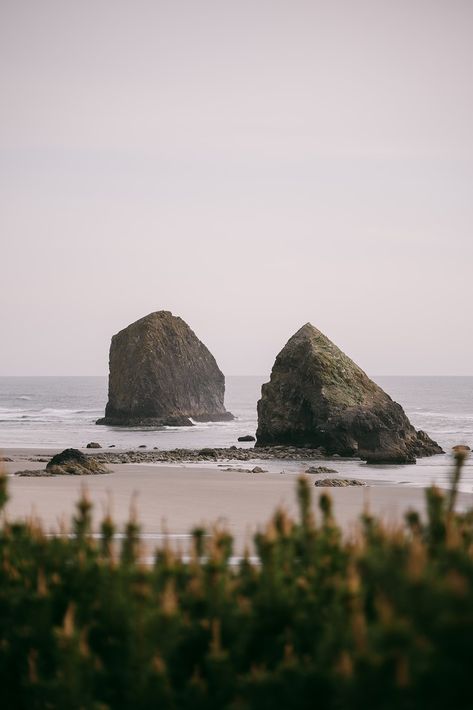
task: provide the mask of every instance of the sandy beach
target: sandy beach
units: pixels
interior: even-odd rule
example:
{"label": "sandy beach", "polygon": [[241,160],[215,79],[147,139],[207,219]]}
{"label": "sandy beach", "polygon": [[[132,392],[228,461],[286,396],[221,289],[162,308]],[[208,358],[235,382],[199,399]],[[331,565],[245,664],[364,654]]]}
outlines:
{"label": "sandy beach", "polygon": [[[295,487],[297,478],[295,473],[248,473],[224,471],[215,466],[155,464],[116,464],[110,466],[111,474],[84,477],[64,476],[41,478],[9,476],[10,499],[7,508],[9,518],[29,516],[33,513],[40,518],[48,530],[55,531],[63,521],[70,520],[82,488],[86,487],[94,506],[94,529],[97,530],[104,511],[110,501],[115,520],[120,530],[128,519],[131,501],[135,500],[141,527],[150,545],[162,539],[163,526],[173,540],[184,541],[194,525],[224,522],[235,538],[235,553],[240,554],[257,529],[267,521],[276,507],[281,505],[296,515]],[[329,492],[334,502],[336,517],[346,533],[354,530],[360,514],[367,504],[372,512],[393,523],[401,521],[408,506],[424,510],[424,491],[420,488],[371,482],[366,487],[314,489],[313,505],[316,510],[318,495],[325,490]],[[39,469],[44,468],[45,463],[26,461],[32,454],[31,450],[8,449],[1,454],[14,460],[3,464],[9,475],[26,468]],[[458,504],[463,507],[473,506],[473,494],[461,493]],[[34,453],[48,458],[55,450],[38,451]],[[307,475],[308,480],[312,483],[316,476]]]}

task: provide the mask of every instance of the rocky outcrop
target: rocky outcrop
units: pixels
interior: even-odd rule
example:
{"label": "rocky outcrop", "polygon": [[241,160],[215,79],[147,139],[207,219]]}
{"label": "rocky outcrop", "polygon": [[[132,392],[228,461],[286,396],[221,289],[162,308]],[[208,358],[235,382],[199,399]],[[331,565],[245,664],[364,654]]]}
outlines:
{"label": "rocky outcrop", "polygon": [[321,447],[326,453],[350,457],[356,456],[373,463],[415,463],[416,457],[442,453],[442,449],[423,432],[414,429],[400,405],[395,402],[348,357],[317,329],[308,323],[293,336],[276,358],[269,383],[263,385],[261,398],[258,404],[257,446],[289,445],[316,448]]}
{"label": "rocky outcrop", "polygon": [[[40,469],[15,471],[15,475],[22,477],[44,477],[60,475],[94,475],[107,473],[111,472],[103,462],[98,461],[94,458],[84,455],[80,450],[69,448],[57,454],[51,458],[47,464],[45,469]],[[45,459],[35,459],[39,461]]]}
{"label": "rocky outcrop", "polygon": [[75,475],[87,475],[105,473],[110,472],[104,464],[89,456],[87,456],[77,449],[69,448],[53,456],[46,466],[46,472],[52,475],[70,474]]}
{"label": "rocky outcrop", "polygon": [[104,418],[98,420],[97,424],[136,426],[188,426],[192,424],[191,419],[198,421],[220,421],[234,418],[224,407],[225,379],[213,356],[183,320],[166,311],[159,311],[142,318],[112,337],[110,353],[109,397]]}
{"label": "rocky outcrop", "polygon": [[296,447],[283,447],[277,446],[264,448],[242,447],[231,446],[227,448],[181,449],[163,450],[155,449],[151,450],[105,451],[100,451],[93,455],[95,459],[109,464],[150,463],[170,463],[208,461],[234,461],[247,462],[255,460],[264,461],[313,461],[326,460],[327,456],[319,449],[303,449]]}

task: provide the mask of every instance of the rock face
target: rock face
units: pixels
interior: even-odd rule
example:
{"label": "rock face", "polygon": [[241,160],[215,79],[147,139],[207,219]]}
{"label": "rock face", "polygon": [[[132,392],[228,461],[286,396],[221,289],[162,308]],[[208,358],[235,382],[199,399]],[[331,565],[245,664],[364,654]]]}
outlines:
{"label": "rock face", "polygon": [[269,383],[263,385],[261,398],[258,404],[257,446],[287,445],[321,447],[328,453],[351,457],[356,456],[373,463],[415,463],[416,457],[443,453],[441,448],[422,431],[417,432],[410,423],[401,406],[395,402],[321,332],[308,323],[293,336],[276,358]]}
{"label": "rock face", "polygon": [[190,418],[199,421],[220,421],[234,418],[224,407],[225,379],[213,356],[183,320],[166,311],[159,311],[142,318],[112,337],[110,352],[109,396],[104,418],[98,420],[97,424],[136,426],[187,426],[192,424]]}

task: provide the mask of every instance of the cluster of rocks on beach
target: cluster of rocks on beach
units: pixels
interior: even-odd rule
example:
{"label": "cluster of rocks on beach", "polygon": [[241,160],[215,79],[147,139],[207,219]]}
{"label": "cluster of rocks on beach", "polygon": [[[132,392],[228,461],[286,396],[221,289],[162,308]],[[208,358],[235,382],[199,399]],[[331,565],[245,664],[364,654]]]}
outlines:
{"label": "cluster of rocks on beach", "polygon": [[[174,463],[184,463],[204,461],[213,463],[227,459],[233,461],[241,460],[246,461],[255,459],[254,450],[240,449],[235,448],[226,449],[204,449],[197,451],[182,449],[158,452],[129,451],[125,452],[105,452],[92,455],[85,454],[80,450],[69,448],[53,456],[50,460],[43,457],[32,457],[27,460],[47,463],[45,469],[16,471],[15,475],[22,477],[48,477],[64,475],[72,476],[97,475],[111,472],[106,464]],[[338,477],[318,478],[314,481],[314,486],[325,487],[341,487],[366,485],[364,481],[356,479],[345,479]],[[275,459],[283,457],[287,460],[302,460],[301,450],[291,448],[285,451],[280,447],[276,447],[278,452],[271,450],[267,452],[263,450],[262,459],[266,452],[266,458]],[[218,467],[226,472],[262,474],[269,472],[260,466],[249,468],[238,466],[226,466],[222,464]],[[324,466],[309,466],[304,472],[308,474],[338,474],[337,470]],[[314,459],[314,452],[304,451],[309,460]],[[234,456],[235,452],[246,452],[240,460]],[[276,452],[281,456],[275,456]]]}
{"label": "cluster of rocks on beach", "polygon": [[[94,457],[98,460],[112,464],[129,463],[181,463],[227,461],[276,460],[288,460],[292,461],[305,460],[323,460],[328,458],[321,449],[303,449],[295,447],[286,447],[282,446],[245,448],[233,446],[228,448],[177,449],[167,450],[154,449],[150,450],[106,451],[94,452]],[[337,456],[329,458],[341,458]]]}
{"label": "cluster of rocks on beach", "polygon": [[[342,458],[336,455],[329,457],[320,449],[302,449],[295,447],[278,446],[263,448],[244,448],[240,447],[191,449],[178,448],[170,450],[160,450],[156,448],[149,450],[145,450],[145,444],[140,450],[114,451],[103,450],[99,442],[92,442],[94,446],[88,445],[84,448],[94,449],[94,454],[87,454],[75,449],[67,449],[66,452],[76,452],[75,457],[82,467],[87,462],[95,462],[101,465],[153,463],[171,464],[180,463],[220,462],[224,461],[233,462],[245,462],[257,460],[264,461],[276,460],[295,461],[336,460]],[[335,470],[321,466],[317,468],[311,467],[307,469],[307,473],[335,473]],[[47,470],[50,463],[49,458],[40,455],[29,457],[27,461],[48,463]],[[65,470],[54,473],[73,473]],[[32,475],[40,475],[40,472],[31,472]],[[56,466],[56,456],[52,460]],[[70,464],[70,453],[67,459]]]}

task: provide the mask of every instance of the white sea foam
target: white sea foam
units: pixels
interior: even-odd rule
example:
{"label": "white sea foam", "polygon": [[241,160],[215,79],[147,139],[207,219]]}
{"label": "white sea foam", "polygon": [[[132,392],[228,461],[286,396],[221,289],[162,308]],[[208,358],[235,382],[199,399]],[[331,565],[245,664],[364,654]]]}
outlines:
{"label": "white sea foam", "polygon": [[48,407],[40,409],[31,408],[9,407],[0,407],[0,422],[18,421],[23,423],[28,420],[32,421],[41,422],[59,423],[74,420],[78,422],[87,421],[90,419],[96,419],[101,415],[101,410],[97,408],[89,409],[79,409],[57,408]]}
{"label": "white sea foam", "polygon": [[426,411],[421,409],[417,409],[410,415],[412,416],[423,417],[437,419],[435,418],[444,419],[450,421],[456,420],[457,421],[473,421],[473,416],[466,413],[445,412],[430,411]]}
{"label": "white sea foam", "polygon": [[1,407],[0,408],[0,414],[5,413],[15,413],[19,412],[32,411],[27,409],[21,408]]}

